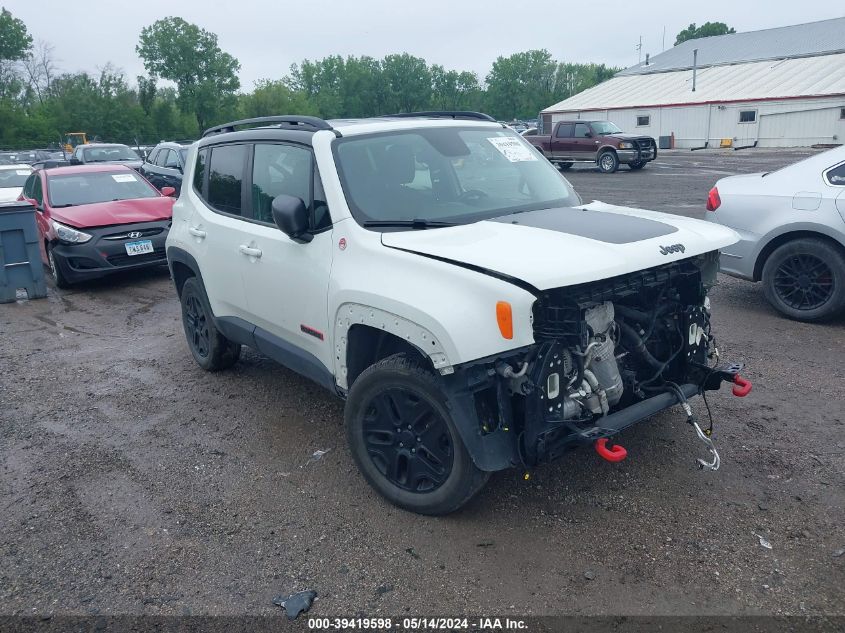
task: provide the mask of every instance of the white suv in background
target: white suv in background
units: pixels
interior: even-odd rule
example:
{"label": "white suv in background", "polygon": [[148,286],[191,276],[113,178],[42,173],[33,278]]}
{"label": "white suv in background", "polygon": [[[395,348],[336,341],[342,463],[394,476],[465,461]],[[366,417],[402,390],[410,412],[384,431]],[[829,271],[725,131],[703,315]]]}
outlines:
{"label": "white suv in background", "polygon": [[609,436],[680,401],[713,459],[700,464],[715,469],[719,461],[709,437],[692,419],[686,399],[731,380],[738,396],[751,390],[736,366],[718,368],[708,365],[714,349],[706,291],[716,278],[719,249],[737,241],[733,230],[691,219],[594,203],[585,206],[563,176],[524,139],[484,114],[459,112],[428,112],[362,120],[327,121],[305,116],[283,116],[232,122],[209,130],[189,151],[181,196],[175,206],[166,251],[183,312],[184,328],[193,357],[206,370],[221,370],[237,362],[242,345],[249,345],[346,399],[345,419],[350,449],[365,479],[392,503],[419,513],[442,514],[458,509],[483,487],[491,472],[510,467],[531,468],[579,445],[591,444],[610,462],[624,458],[624,448],[607,444]]}

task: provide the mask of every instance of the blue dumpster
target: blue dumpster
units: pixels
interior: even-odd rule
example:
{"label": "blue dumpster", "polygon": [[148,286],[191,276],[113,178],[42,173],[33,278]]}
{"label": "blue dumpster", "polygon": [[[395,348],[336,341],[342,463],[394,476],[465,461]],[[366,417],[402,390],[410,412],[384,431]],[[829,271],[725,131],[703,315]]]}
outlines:
{"label": "blue dumpster", "polygon": [[0,203],[0,303],[7,303],[16,301],[16,290],[24,289],[29,299],[41,298],[47,295],[42,262],[39,247],[39,240],[34,207],[27,202]]}

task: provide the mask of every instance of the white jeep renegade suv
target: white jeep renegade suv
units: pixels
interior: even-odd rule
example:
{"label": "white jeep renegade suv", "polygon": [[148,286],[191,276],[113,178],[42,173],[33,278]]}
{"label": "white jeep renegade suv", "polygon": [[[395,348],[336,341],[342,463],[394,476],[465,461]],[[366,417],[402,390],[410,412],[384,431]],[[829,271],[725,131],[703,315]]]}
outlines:
{"label": "white jeep renegade suv", "polygon": [[363,120],[326,121],[312,117],[284,116],[238,121],[210,129],[191,149],[167,244],[167,256],[182,307],[184,328],[194,360],[209,371],[224,369],[237,361],[242,345],[249,345],[346,399],[345,419],[350,450],[366,480],[391,502],[419,513],[440,514],[457,510],[482,488],[491,472],[510,467],[532,468],[578,445],[591,444],[609,462],[624,458],[624,448],[607,444],[609,436],[679,402],[713,459],[700,465],[715,469],[719,460],[708,435],[693,421],[686,399],[731,380],[738,396],[751,389],[736,366],[715,368],[707,362],[715,354],[706,291],[716,278],[719,249],[737,241],[733,230],[700,221],[596,203],[583,204],[566,179],[524,139],[484,114],[461,112],[428,112]]}

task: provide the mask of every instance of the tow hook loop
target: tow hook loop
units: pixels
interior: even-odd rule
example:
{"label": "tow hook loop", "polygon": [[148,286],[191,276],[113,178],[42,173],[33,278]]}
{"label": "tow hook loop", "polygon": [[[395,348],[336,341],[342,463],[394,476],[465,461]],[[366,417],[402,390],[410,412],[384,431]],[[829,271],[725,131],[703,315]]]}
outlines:
{"label": "tow hook loop", "polygon": [[625,448],[620,445],[607,446],[608,438],[600,438],[595,443],[595,450],[602,458],[609,462],[615,463],[620,462],[626,458],[627,452]]}
{"label": "tow hook loop", "polygon": [[735,385],[732,390],[733,395],[739,397],[744,397],[750,393],[752,389],[752,383],[748,380],[742,377],[738,373],[734,377],[734,381]]}

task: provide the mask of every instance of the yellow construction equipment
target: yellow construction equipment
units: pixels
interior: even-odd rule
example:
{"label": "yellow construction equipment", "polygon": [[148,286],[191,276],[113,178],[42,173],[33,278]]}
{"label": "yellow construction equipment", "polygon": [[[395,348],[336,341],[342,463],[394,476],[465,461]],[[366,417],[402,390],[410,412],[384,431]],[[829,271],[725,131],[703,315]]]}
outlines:
{"label": "yellow construction equipment", "polygon": [[88,144],[87,135],[85,132],[68,132],[65,136],[65,144],[64,148],[67,153],[72,153],[76,146],[81,145]]}

